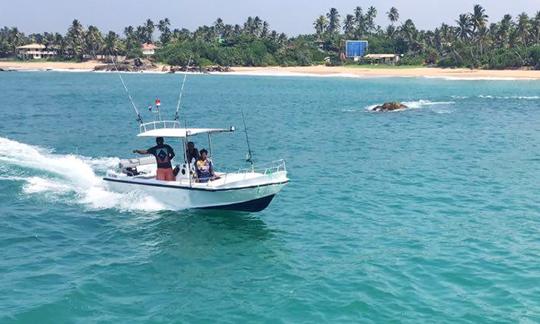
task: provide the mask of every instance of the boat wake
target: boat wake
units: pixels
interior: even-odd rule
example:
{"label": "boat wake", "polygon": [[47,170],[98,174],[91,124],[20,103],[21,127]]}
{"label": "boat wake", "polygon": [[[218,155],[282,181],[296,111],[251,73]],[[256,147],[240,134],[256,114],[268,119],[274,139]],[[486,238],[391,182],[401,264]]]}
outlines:
{"label": "boat wake", "polygon": [[[451,101],[439,102],[435,102],[428,100],[416,100],[418,101],[401,102],[409,108],[403,109],[399,109],[391,111],[393,112],[397,112],[406,110],[411,109],[417,109],[432,106],[442,105],[446,105],[446,106],[455,104],[455,102]],[[365,107],[366,110],[370,111],[374,111],[374,108],[381,104],[376,104]]]}
{"label": "boat wake", "polygon": [[73,203],[82,204],[92,209],[117,209],[125,211],[136,210],[152,211],[165,209],[163,205],[151,197],[141,195],[136,192],[124,194],[113,192],[109,190],[100,175],[118,163],[118,158],[92,158],[81,156],[56,154],[49,150],[36,146],[26,144],[0,137],[0,181],[23,182],[20,195],[40,195],[51,201],[61,201],[69,204]]}

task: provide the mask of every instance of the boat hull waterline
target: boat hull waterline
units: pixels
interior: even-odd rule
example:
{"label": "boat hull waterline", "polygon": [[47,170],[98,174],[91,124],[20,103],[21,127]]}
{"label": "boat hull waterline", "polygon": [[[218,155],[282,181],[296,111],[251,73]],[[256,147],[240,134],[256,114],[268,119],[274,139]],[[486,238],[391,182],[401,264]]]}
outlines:
{"label": "boat hull waterline", "polygon": [[213,209],[230,210],[250,212],[256,212],[264,210],[270,203],[274,197],[288,182],[288,178],[284,175],[271,182],[234,187],[229,186],[220,188],[219,187],[213,188],[209,186],[200,187],[186,186],[174,182],[170,183],[165,181],[151,180],[120,179],[112,177],[105,177],[104,179],[113,191],[122,192],[137,192],[146,196],[150,196],[170,210],[198,209]]}

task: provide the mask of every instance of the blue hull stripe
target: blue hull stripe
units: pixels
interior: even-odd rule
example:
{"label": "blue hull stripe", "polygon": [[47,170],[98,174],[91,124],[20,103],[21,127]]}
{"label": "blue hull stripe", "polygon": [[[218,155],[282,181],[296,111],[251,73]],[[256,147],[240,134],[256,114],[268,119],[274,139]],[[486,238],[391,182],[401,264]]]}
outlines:
{"label": "blue hull stripe", "polygon": [[252,212],[258,212],[264,210],[271,202],[275,195],[272,195],[256,199],[249,201],[229,205],[215,206],[211,207],[197,208],[200,209],[204,209],[227,210],[237,211]]}

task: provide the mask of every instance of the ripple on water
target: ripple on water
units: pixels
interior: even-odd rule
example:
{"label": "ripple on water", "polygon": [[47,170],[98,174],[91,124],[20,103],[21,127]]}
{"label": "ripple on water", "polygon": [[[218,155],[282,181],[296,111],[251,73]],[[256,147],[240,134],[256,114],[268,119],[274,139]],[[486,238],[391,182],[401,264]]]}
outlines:
{"label": "ripple on water", "polygon": [[[209,127],[238,126],[239,106],[244,106],[252,148],[257,162],[285,157],[292,181],[265,211],[250,215],[228,212],[167,211],[141,196],[115,194],[102,185],[100,176],[131,150],[152,144],[134,137],[118,78],[109,74],[18,73],[0,75],[5,107],[18,107],[4,112],[5,118],[16,122],[1,125],[0,137],[0,322],[38,322],[45,318],[55,322],[216,322],[398,322],[540,322],[540,279],[539,198],[538,194],[540,122],[536,104],[539,82],[472,81],[365,79],[192,76],[183,111],[190,124]],[[125,76],[137,103],[159,95],[165,110],[177,97],[178,75],[130,75]],[[212,139],[216,149],[214,159],[216,166],[242,167],[245,154],[244,134],[238,133]],[[388,114],[371,113],[364,108],[390,99],[406,101],[418,109]],[[199,149],[207,146],[206,139],[195,139]],[[36,77],[42,78],[42,87],[32,87]],[[32,96],[22,95],[31,87]]]}

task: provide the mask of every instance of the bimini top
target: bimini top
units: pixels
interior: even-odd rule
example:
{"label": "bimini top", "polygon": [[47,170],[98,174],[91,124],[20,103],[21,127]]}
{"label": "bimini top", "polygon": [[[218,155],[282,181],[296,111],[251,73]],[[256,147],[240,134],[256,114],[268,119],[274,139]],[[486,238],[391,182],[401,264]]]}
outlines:
{"label": "bimini top", "polygon": [[231,127],[227,129],[209,128],[180,128],[180,123],[177,121],[154,121],[156,122],[151,122],[140,125],[140,133],[136,136],[141,137],[162,137],[183,138],[200,134],[206,134],[226,132],[231,132],[235,131],[235,127]]}

